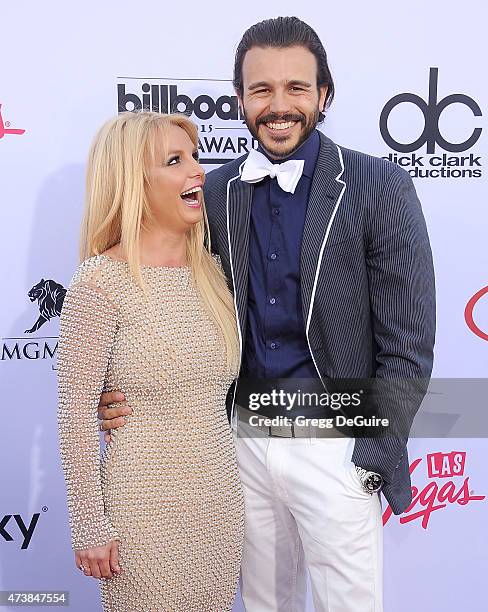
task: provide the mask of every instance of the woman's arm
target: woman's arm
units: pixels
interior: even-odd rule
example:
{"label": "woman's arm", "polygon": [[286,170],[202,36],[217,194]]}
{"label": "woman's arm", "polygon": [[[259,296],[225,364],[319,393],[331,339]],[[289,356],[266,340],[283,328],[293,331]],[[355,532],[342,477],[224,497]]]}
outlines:
{"label": "woman's arm", "polygon": [[116,328],[116,307],[100,289],[86,282],[80,282],[70,287],[65,298],[61,315],[58,355],[58,386],[59,406],[58,413],[59,435],[62,464],[67,486],[68,506],[73,548],[77,550],[101,547],[118,538],[105,513],[101,485],[99,432],[97,418],[97,410],[100,394],[103,388]]}

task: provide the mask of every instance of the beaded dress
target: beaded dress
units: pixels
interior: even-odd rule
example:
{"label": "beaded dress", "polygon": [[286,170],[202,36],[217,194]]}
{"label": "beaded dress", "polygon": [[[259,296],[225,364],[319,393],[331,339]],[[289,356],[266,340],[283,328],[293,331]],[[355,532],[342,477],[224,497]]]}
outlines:
{"label": "beaded dress", "polygon": [[[218,612],[230,610],[235,596],[243,534],[243,501],[231,432],[225,409],[225,396],[235,374],[226,365],[224,340],[206,311],[193,282],[190,268],[140,267],[147,294],[130,278],[128,264],[103,255],[87,259],[78,269],[67,292],[61,314],[58,365],[59,410],[58,415],[61,457],[67,487],[69,516],[74,550],[103,545],[115,538],[118,542],[121,574],[99,582],[105,612]],[[112,431],[112,438],[101,455],[97,411],[101,391],[121,390],[133,411],[124,427]]]}

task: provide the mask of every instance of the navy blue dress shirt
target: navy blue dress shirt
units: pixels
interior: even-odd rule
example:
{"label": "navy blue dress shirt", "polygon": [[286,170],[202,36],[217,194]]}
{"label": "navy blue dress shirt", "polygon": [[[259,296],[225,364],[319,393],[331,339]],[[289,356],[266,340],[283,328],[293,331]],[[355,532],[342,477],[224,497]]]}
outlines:
{"label": "navy blue dress shirt", "polygon": [[319,134],[315,129],[307,140],[287,159],[304,159],[304,169],[294,194],[283,191],[276,180],[268,177],[254,186],[250,223],[248,303],[248,315],[241,376],[245,378],[263,379],[272,378],[317,378],[317,373],[307,343],[302,305],[300,277],[300,258],[302,237],[311,185],[320,146]]}

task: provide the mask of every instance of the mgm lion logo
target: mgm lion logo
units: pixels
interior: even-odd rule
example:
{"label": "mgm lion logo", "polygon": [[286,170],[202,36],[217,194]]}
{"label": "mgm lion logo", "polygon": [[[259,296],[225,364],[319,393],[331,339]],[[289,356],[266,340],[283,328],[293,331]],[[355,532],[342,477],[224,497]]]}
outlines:
{"label": "mgm lion logo", "polygon": [[39,283],[32,287],[28,294],[31,302],[37,300],[40,313],[39,317],[31,329],[27,329],[24,333],[35,333],[41,326],[52,318],[60,316],[63,303],[66,293],[66,289],[60,284],[52,280],[46,280],[42,279]]}

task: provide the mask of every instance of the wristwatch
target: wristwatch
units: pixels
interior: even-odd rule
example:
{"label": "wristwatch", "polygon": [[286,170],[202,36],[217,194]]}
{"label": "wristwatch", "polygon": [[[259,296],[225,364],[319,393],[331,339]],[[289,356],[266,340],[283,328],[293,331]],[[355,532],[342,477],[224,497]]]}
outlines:
{"label": "wristwatch", "polygon": [[355,466],[358,475],[362,486],[363,490],[371,495],[380,491],[384,483],[383,477],[379,474],[375,472],[366,470],[357,466]]}

